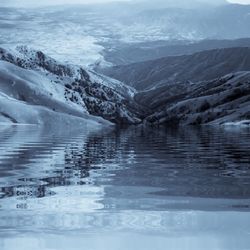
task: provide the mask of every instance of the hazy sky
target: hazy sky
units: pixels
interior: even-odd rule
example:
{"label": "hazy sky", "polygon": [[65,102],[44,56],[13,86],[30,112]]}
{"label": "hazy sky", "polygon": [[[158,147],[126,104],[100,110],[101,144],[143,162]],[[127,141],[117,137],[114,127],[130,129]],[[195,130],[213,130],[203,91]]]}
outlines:
{"label": "hazy sky", "polygon": [[250,0],[228,0],[228,2],[236,3],[245,4],[250,4]]}
{"label": "hazy sky", "polygon": [[[69,4],[81,4],[98,3],[113,2],[114,0],[1,0],[0,1],[3,6],[19,6],[23,7],[30,6],[35,6],[50,5]],[[130,1],[128,0],[116,0],[114,1]]]}
{"label": "hazy sky", "polygon": [[117,1],[131,1],[129,0],[40,0],[42,1],[34,0],[0,0],[2,3],[3,1],[3,5],[8,6],[22,6],[29,5],[34,6],[47,5],[51,5],[68,4],[80,4],[97,3],[101,3]]}
{"label": "hazy sky", "polygon": [[[83,4],[94,3],[102,3],[116,1],[134,1],[132,0],[44,0],[40,1],[34,0],[0,0],[4,6],[18,5],[19,6],[32,5],[30,6],[44,5],[48,5],[67,4],[78,4],[85,3]],[[228,2],[246,4],[250,4],[250,0],[227,0]],[[203,0],[205,2],[210,2],[207,0]],[[185,0],[183,0],[184,3]],[[142,1],[144,0],[139,0]]]}

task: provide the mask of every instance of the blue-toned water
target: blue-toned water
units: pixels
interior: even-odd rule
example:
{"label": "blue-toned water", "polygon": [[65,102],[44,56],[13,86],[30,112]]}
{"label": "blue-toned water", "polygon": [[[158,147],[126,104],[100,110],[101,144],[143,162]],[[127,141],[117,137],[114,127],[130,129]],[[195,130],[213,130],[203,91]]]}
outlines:
{"label": "blue-toned water", "polygon": [[88,127],[77,131],[67,131],[48,130],[32,126],[0,127],[0,250],[120,250],[250,250],[250,129],[197,128],[148,130],[138,128],[91,131]]}

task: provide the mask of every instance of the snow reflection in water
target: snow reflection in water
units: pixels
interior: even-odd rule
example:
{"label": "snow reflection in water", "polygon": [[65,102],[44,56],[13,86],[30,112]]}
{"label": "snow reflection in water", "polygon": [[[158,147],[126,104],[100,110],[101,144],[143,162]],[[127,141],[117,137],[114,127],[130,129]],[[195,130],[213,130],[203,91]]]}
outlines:
{"label": "snow reflection in water", "polygon": [[19,249],[49,250],[54,249],[86,249],[91,250],[108,249],[112,250],[143,249],[171,249],[176,250],[195,249],[246,250],[250,244],[250,131],[246,129],[242,130],[227,130],[211,128],[175,130],[171,129],[158,131],[154,130],[132,129],[94,132],[86,128],[81,131],[48,131],[34,127],[0,128],[0,249],[6,250]]}

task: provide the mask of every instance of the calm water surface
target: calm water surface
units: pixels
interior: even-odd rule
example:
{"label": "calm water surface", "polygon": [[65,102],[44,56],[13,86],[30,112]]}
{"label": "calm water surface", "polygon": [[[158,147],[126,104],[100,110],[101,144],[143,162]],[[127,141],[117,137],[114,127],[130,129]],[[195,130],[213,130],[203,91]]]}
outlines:
{"label": "calm water surface", "polygon": [[142,250],[250,250],[250,130],[205,128],[201,129],[188,128],[184,129],[147,130],[136,128],[93,131],[89,128],[84,128],[80,131],[65,131],[49,130],[31,126],[25,127],[0,127],[0,250]]}

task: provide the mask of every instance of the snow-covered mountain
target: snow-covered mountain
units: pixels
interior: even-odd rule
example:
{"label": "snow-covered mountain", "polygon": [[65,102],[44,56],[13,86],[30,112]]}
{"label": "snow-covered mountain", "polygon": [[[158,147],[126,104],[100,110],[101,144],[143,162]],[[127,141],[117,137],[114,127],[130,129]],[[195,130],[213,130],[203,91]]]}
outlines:
{"label": "snow-covered mountain", "polygon": [[25,46],[20,46],[13,49],[0,48],[0,97],[1,101],[0,116],[1,122],[37,124],[42,124],[59,120],[66,123],[77,122],[91,121],[95,123],[109,124],[108,120],[117,123],[137,123],[141,121],[134,112],[134,107],[132,98],[135,92],[133,88],[127,86],[118,81],[105,77],[93,72],[86,70],[79,66],[69,65],[63,64],[47,56],[42,52],[29,49]]}
{"label": "snow-covered mountain", "polygon": [[243,5],[231,4],[212,8],[197,8],[199,9],[190,8],[186,9],[182,8],[172,8],[150,9],[141,12],[129,20],[127,20],[127,27],[124,28],[130,35],[133,30],[135,38],[139,41],[147,40],[146,36],[151,36],[151,40],[191,40],[195,41],[203,39],[233,39],[249,37],[249,32],[250,18],[249,14],[250,10],[250,5]]}

